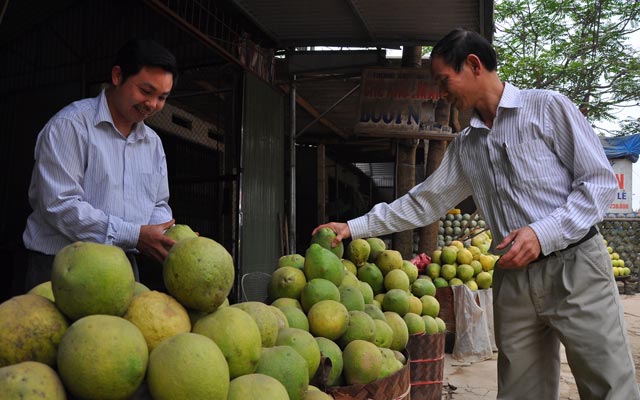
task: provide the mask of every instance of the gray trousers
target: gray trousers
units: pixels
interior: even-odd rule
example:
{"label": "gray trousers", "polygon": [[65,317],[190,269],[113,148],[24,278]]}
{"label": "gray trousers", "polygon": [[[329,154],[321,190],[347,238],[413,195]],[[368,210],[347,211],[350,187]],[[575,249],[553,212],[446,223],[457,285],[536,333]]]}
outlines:
{"label": "gray trousers", "polygon": [[[51,280],[51,273],[55,256],[42,253],[30,250],[27,250],[27,267],[25,279],[25,292],[41,283]],[[134,253],[125,253],[131,264],[134,275],[136,281],[139,281],[139,273],[136,259]]]}
{"label": "gray trousers", "polygon": [[547,258],[519,270],[505,270],[498,268],[494,271],[493,295],[494,299],[494,318],[498,356],[498,399],[533,400],[559,399],[560,356],[560,342],[564,345],[568,362],[575,379],[581,399],[600,399],[625,400],[640,399],[640,394],[618,291],[612,271],[612,266],[601,235],[596,236],[573,248],[558,252]]}

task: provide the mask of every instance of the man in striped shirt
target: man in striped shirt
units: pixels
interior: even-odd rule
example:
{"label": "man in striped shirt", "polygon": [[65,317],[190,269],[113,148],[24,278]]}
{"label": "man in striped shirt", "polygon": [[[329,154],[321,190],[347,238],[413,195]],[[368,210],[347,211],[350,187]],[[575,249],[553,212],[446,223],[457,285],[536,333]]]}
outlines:
{"label": "man in striped shirt", "polygon": [[177,77],[176,58],[166,49],[151,40],[132,40],[120,49],[111,72],[111,85],[96,97],[77,101],[67,106],[51,118],[39,134],[35,149],[35,162],[28,196],[33,210],[28,219],[22,239],[28,251],[28,263],[26,275],[26,290],[50,278],[54,255],[65,246],[76,241],[88,241],[118,246],[127,252],[137,280],[138,274],[134,253],[138,251],[159,261],[163,261],[174,241],[162,233],[175,223],[168,203],[169,195],[166,161],[161,141],[157,134],[142,121],[162,109]]}
{"label": "man in striped shirt", "polygon": [[582,399],[640,399],[635,373],[617,288],[605,246],[595,227],[612,201],[617,182],[598,138],[585,118],[566,96],[546,90],[521,90],[498,79],[496,53],[488,41],[475,32],[457,29],[445,36],[431,52],[432,73],[449,102],[460,110],[474,110],[470,125],[451,142],[438,169],[424,181],[390,204],[378,204],[367,214],[344,223],[323,224],[337,232],[335,243],[345,238],[373,237],[423,226],[434,222],[471,194],[493,232],[494,251],[502,254],[495,271],[493,284],[495,333],[498,350],[498,399],[555,399],[559,398],[560,342],[564,347]]}

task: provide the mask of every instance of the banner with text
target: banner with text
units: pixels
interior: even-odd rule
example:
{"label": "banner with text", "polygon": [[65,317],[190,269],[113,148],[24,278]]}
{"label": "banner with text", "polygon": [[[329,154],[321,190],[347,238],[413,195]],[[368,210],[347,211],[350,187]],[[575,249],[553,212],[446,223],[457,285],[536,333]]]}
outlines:
{"label": "banner with text", "polygon": [[618,184],[618,188],[615,199],[610,206],[608,213],[621,214],[632,213],[632,163],[629,159],[620,158],[618,159],[613,159],[609,160],[613,168]]}

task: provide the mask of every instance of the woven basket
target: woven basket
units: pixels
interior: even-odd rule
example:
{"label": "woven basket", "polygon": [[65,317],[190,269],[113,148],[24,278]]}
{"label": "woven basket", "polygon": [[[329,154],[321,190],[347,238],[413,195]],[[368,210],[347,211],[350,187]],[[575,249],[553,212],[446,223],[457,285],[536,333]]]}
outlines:
{"label": "woven basket", "polygon": [[440,305],[440,310],[438,316],[444,321],[446,326],[445,345],[445,351],[448,353],[452,353],[455,340],[456,325],[455,318],[454,303],[453,290],[449,286],[445,287],[437,288],[435,296]]}
{"label": "woven basket", "polygon": [[444,359],[445,337],[444,333],[431,334],[433,335],[422,334],[410,335],[407,347],[410,359],[411,379],[411,395],[413,399],[428,400],[439,400],[442,396],[442,390],[444,375]]}

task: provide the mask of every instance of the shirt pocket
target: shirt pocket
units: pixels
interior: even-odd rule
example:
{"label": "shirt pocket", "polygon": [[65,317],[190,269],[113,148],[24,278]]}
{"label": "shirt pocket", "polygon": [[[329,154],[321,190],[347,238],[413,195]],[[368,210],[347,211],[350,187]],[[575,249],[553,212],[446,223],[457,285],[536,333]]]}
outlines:
{"label": "shirt pocket", "polygon": [[162,177],[162,173],[138,173],[137,178],[136,187],[139,188],[139,193],[144,197],[139,199],[142,204],[146,203],[155,204],[156,198],[158,193],[159,187]]}
{"label": "shirt pocket", "polygon": [[507,158],[510,165],[512,184],[522,189],[535,188],[539,189],[554,184],[553,178],[561,175],[562,167],[556,155],[551,151],[543,140],[538,139],[515,144],[505,147]]}

